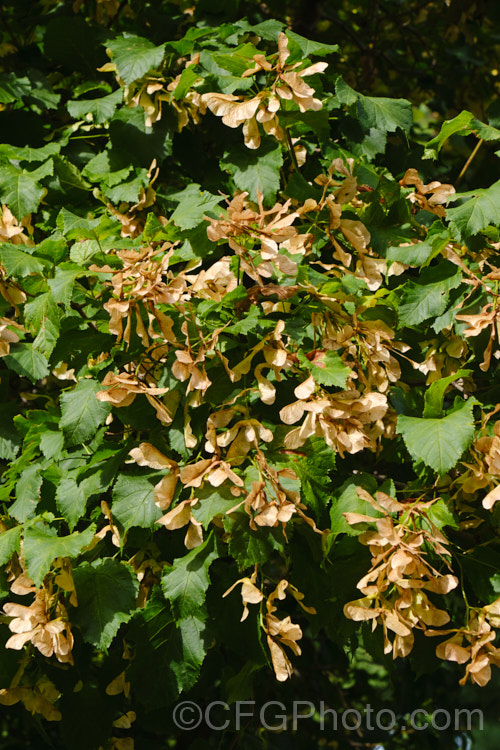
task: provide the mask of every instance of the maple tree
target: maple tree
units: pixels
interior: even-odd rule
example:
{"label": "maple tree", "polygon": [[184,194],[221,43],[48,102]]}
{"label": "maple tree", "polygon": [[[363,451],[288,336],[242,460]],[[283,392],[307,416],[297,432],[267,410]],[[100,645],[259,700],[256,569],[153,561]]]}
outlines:
{"label": "maple tree", "polygon": [[[454,747],[467,736],[462,728],[413,736],[403,727],[405,712],[426,703],[428,690],[451,706],[465,690],[477,703],[499,667],[500,585],[498,538],[500,499],[499,312],[500,182],[455,184],[439,160],[451,143],[484,143],[494,151],[500,140],[493,92],[488,112],[454,112],[424,141],[409,100],[355,87],[336,42],[308,40],[276,17],[263,18],[249,2],[246,17],[216,19],[205,3],[165,2],[164,13],[116,0],[40,2],[30,31],[25,31],[26,3],[6,8],[0,45],[0,119],[7,135],[0,148],[0,513],[0,703],[9,712],[5,732],[29,718],[27,733],[60,747],[129,750],[135,747],[185,746],[170,713],[181,695],[195,701],[326,699],[341,707],[392,702],[403,721],[390,738],[393,747]],[[249,726],[218,736],[201,727],[190,745],[260,747],[276,738]],[[312,722],[297,733],[298,748],[323,737]],[[377,733],[362,738],[373,746],[390,740]],[[409,697],[398,689],[405,682],[416,686]]]}

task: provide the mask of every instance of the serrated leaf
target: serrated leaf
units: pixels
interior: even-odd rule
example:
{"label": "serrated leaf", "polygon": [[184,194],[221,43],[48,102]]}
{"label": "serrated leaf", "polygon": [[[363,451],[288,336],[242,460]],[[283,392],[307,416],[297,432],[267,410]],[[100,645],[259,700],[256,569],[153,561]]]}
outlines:
{"label": "serrated leaf", "polygon": [[474,437],[473,406],[477,401],[470,399],[461,403],[459,407],[444,417],[440,418],[419,418],[402,415],[398,415],[397,430],[402,436],[408,451],[415,460],[420,460],[440,474],[444,474],[454,467]]}
{"label": "serrated leaf", "polygon": [[464,110],[455,117],[449,120],[445,120],[442,125],[439,134],[425,144],[423,159],[436,159],[441,148],[445,141],[453,135],[458,134],[465,136],[472,132],[471,124],[474,118],[472,113]]}
{"label": "serrated leaf", "polygon": [[201,191],[199,184],[193,183],[182,191],[168,196],[169,200],[178,201],[178,205],[171,216],[171,220],[181,228],[185,230],[192,229],[202,222],[205,214],[217,207],[222,197],[213,195],[206,191]]}
{"label": "serrated leaf", "polygon": [[43,162],[59,152],[61,148],[61,142],[56,143],[49,143],[42,147],[37,148],[33,148],[29,146],[15,146],[8,144],[0,144],[0,158],[31,162]]}
{"label": "serrated leaf", "polygon": [[315,356],[314,361],[310,361],[300,350],[298,353],[299,361],[313,376],[316,383],[327,386],[336,386],[340,388],[344,388],[351,371],[343,362],[337,352],[331,350],[327,350],[319,356]]}
{"label": "serrated leaf", "polygon": [[447,208],[446,215],[455,237],[461,241],[477,234],[486,228],[489,224],[500,225],[500,179],[487,189],[479,189],[452,195],[447,202],[452,202],[465,198],[469,199],[455,208]]}
{"label": "serrated leaf", "polygon": [[293,45],[297,45],[300,51],[301,57],[306,58],[312,56],[322,56],[334,53],[339,50],[339,46],[336,44],[327,44],[310,40],[292,31],[288,30],[287,29],[286,34],[291,43],[290,48],[293,49]]}
{"label": "serrated leaf", "polygon": [[41,323],[38,333],[33,342],[33,348],[41,353],[44,357],[49,358],[56,344],[59,337],[59,326],[54,324],[52,320],[48,318],[44,318]]}
{"label": "serrated leaf", "polygon": [[423,414],[423,418],[434,417],[442,417],[443,403],[445,392],[449,385],[461,378],[466,377],[471,374],[472,370],[461,369],[451,375],[433,382],[427,389],[424,396],[425,404]]}
{"label": "serrated leaf", "polygon": [[154,486],[146,477],[119,475],[113,489],[112,513],[115,520],[122,527],[125,532],[132,527],[136,526],[146,528],[151,527],[162,515],[160,510],[154,503]]}
{"label": "serrated leaf", "polygon": [[76,279],[83,275],[84,271],[80,268],[67,268],[57,267],[54,278],[48,279],[48,284],[54,298],[64,305],[66,312],[70,313],[70,306],[74,284]]}
{"label": "serrated leaf", "polygon": [[336,93],[340,102],[349,106],[357,103],[357,113],[360,124],[365,131],[375,130],[383,133],[394,132],[399,128],[408,133],[413,123],[412,108],[410,102],[405,99],[395,99],[383,97],[371,97],[365,96],[355,91],[340,77],[336,83]]}
{"label": "serrated leaf", "polygon": [[199,522],[203,524],[203,528],[206,530],[210,524],[211,520],[218,515],[226,515],[224,514],[238,503],[235,498],[225,486],[217,487],[205,486],[197,491],[196,497],[198,498],[198,503],[193,507],[192,512],[195,519]]}
{"label": "serrated leaf", "polygon": [[165,45],[156,46],[149,40],[136,35],[122,34],[124,35],[106,43],[112,54],[112,59],[116,66],[120,76],[127,85],[140,78],[152,68],[158,68],[162,62],[164,55]]}
{"label": "serrated leaf", "polygon": [[39,273],[43,272],[44,267],[40,260],[25,252],[18,247],[8,243],[0,243],[0,262],[5,268],[7,275],[16,278],[22,278],[34,273]]}
{"label": "serrated leaf", "polygon": [[58,322],[59,316],[59,312],[56,300],[51,292],[45,292],[38,295],[25,304],[24,309],[25,325],[28,331],[34,336],[46,318]]}
{"label": "serrated leaf", "polygon": [[110,403],[98,401],[96,395],[102,388],[98,381],[91,379],[81,379],[75,388],[62,394],[60,398],[62,415],[60,425],[65,434],[68,445],[74,445],[85,441],[93,437],[98,429],[105,421],[110,411]]}
{"label": "serrated leaf", "polygon": [[171,568],[166,568],[161,580],[164,596],[170,601],[174,615],[178,620],[192,615],[196,615],[204,601],[206,592],[210,584],[209,571],[210,565],[218,556],[214,538],[212,533],[204,543],[180,558],[176,558]]}
{"label": "serrated leaf", "polygon": [[77,483],[76,479],[72,476],[68,476],[62,478],[58,483],[56,493],[56,505],[61,514],[68,523],[70,530],[72,530],[81,517],[84,515],[88,497],[83,486]]}
{"label": "serrated leaf", "polygon": [[95,530],[95,524],[90,526],[82,532],[75,532],[64,537],[57,536],[57,531],[48,525],[35,524],[25,529],[23,536],[23,550],[28,574],[38,588],[40,586],[54,559],[58,557],[76,558],[84,548],[89,545],[93,538]]}
{"label": "serrated leaf", "polygon": [[182,640],[183,662],[180,670],[176,669],[176,665],[173,663],[172,667],[177,676],[179,682],[185,690],[190,686],[195,683],[199,675],[201,666],[205,658],[208,646],[206,637],[207,625],[206,620],[208,615],[201,606],[196,615],[191,615],[178,621],[178,626]]}
{"label": "serrated leaf", "polygon": [[79,627],[84,640],[101,649],[107,649],[113,640],[121,624],[128,622],[136,607],[136,597],[139,583],[131,567],[125,563],[112,559],[106,558],[89,564],[87,563],[73,569],[73,576],[78,599],[78,606],[72,613],[72,622]]}
{"label": "serrated leaf", "polygon": [[16,526],[14,527],[0,532],[0,565],[5,565],[11,558],[14,552],[19,552],[20,546],[20,540],[22,528],[21,526]]}
{"label": "serrated leaf", "polygon": [[67,108],[70,115],[76,119],[80,118],[89,119],[89,115],[96,124],[102,124],[109,120],[113,115],[117,107],[121,102],[123,98],[123,90],[120,88],[110,94],[100,98],[84,100],[71,100],[67,102]]}
{"label": "serrated leaf", "polygon": [[449,231],[444,228],[441,222],[435,222],[429,230],[426,237],[423,241],[413,245],[408,245],[397,247],[389,247],[386,256],[387,260],[400,262],[413,266],[426,266],[434,258],[439,255],[449,242],[451,238]]}
{"label": "serrated leaf", "polygon": [[342,486],[333,492],[330,514],[331,529],[334,535],[342,533],[352,536],[358,536],[362,530],[360,527],[355,527],[348,524],[343,514],[349,512],[358,513],[376,518],[380,515],[368,502],[357,495],[357,487],[361,487],[370,493],[374,493],[378,490],[376,481],[372,476],[362,473],[343,483]]}
{"label": "serrated leaf", "polygon": [[[448,295],[450,290],[458,287],[462,281],[460,270],[455,268],[446,262],[435,268],[425,270],[430,272],[422,274],[421,279],[424,283],[418,283],[408,282],[405,287],[404,293],[398,310],[399,320],[403,326],[415,326],[430,318],[441,315],[445,310],[448,303]],[[430,283],[426,283],[428,279],[437,279]]]}
{"label": "serrated leaf", "polygon": [[7,104],[13,102],[30,93],[31,87],[31,83],[27,77],[20,77],[13,73],[0,73],[0,104]]}
{"label": "serrated leaf", "polygon": [[0,203],[6,204],[19,221],[27,215],[36,211],[42,198],[45,193],[45,189],[38,184],[29,173],[15,168],[11,166],[2,166],[0,169]]}
{"label": "serrated leaf", "polygon": [[228,171],[232,176],[236,187],[243,191],[247,191],[251,200],[257,202],[257,189],[263,194],[266,205],[273,205],[280,186],[280,170],[283,164],[283,158],[280,146],[275,146],[269,143],[264,143],[258,151],[252,152],[241,146],[234,146],[225,152],[220,163],[222,168]]}
{"label": "serrated leaf", "polygon": [[43,479],[41,475],[41,468],[40,464],[32,464],[24,469],[15,487],[15,495],[16,499],[9,509],[9,514],[22,524],[29,518],[35,515],[37,505],[40,500],[40,490]]}
{"label": "serrated leaf", "polygon": [[49,375],[49,370],[47,358],[30,343],[17,343],[10,346],[10,354],[3,358],[3,360],[9,369],[13,370],[22,376],[27,377],[34,383]]}
{"label": "serrated leaf", "polygon": [[459,528],[458,524],[452,512],[443,498],[440,498],[427,509],[426,515],[429,519],[438,529],[442,529],[445,525],[455,529]]}

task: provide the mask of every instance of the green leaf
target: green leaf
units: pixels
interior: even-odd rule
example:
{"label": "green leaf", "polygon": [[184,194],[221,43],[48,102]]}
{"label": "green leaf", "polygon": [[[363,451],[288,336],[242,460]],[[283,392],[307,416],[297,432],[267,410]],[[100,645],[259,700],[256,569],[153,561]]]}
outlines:
{"label": "green leaf", "polygon": [[97,124],[102,124],[109,120],[113,115],[117,107],[121,102],[123,98],[123,90],[120,88],[112,93],[100,98],[84,100],[71,100],[67,102],[67,108],[70,115],[77,119],[83,118],[87,120],[91,119]]}
{"label": "green leaf", "polygon": [[91,379],[81,379],[73,390],[63,393],[60,398],[62,415],[60,424],[65,434],[68,445],[74,445],[88,440],[94,436],[98,427],[104,423],[110,411],[110,403],[98,401],[96,395],[102,388],[98,381]]}
{"label": "green leaf", "polygon": [[20,548],[20,540],[22,528],[21,526],[16,526],[14,527],[0,532],[0,565],[5,565],[11,558],[14,552],[19,552]]}
{"label": "green leaf", "polygon": [[177,674],[178,680],[185,690],[195,683],[198,678],[201,666],[206,656],[208,645],[206,636],[207,626],[206,620],[208,615],[201,606],[195,616],[191,615],[178,621],[178,626],[182,640],[183,661],[181,670],[178,670],[174,664],[173,669]]}
{"label": "green leaf", "polygon": [[19,221],[27,215],[36,211],[46,190],[38,184],[29,173],[19,170],[12,166],[2,166],[0,169],[0,203],[6,204]]}
{"label": "green leaf", "polygon": [[72,613],[72,622],[79,627],[84,640],[101,649],[107,649],[116,635],[121,624],[128,622],[136,606],[136,597],[139,583],[131,567],[125,563],[108,558],[74,567],[73,576],[79,605]]}
{"label": "green leaf", "polygon": [[357,494],[356,488],[361,487],[371,494],[374,494],[377,490],[377,484],[375,479],[370,475],[361,473],[343,483],[340,488],[333,492],[332,502],[330,513],[331,531],[336,535],[342,533],[352,536],[358,536],[362,531],[361,527],[348,524],[343,514],[349,512],[353,512],[358,513],[376,518],[380,515],[371,505]]}
{"label": "green leaf", "polygon": [[21,523],[23,523],[29,518],[35,515],[37,505],[40,500],[40,490],[43,479],[41,475],[41,468],[40,464],[32,464],[24,469],[15,487],[15,491],[16,501],[9,507],[9,514]]}
{"label": "green leaf", "polygon": [[45,292],[36,296],[24,305],[25,326],[32,335],[35,335],[46,319],[50,319],[57,323],[59,319],[59,312],[56,300],[51,292]]}
{"label": "green leaf", "polygon": [[[461,271],[447,262],[443,262],[440,266],[426,269],[430,273],[422,274],[421,279],[424,283],[418,283],[408,282],[405,287],[403,296],[398,311],[400,324],[404,326],[415,326],[430,318],[441,315],[445,310],[448,303],[448,294],[450,290],[459,286],[462,281]],[[426,283],[428,279],[433,279],[432,283]]]}
{"label": "green leaf", "polygon": [[44,267],[38,259],[21,250],[18,246],[2,242],[0,245],[0,262],[5,268],[7,275],[16,278],[25,277],[31,274],[43,272]]}
{"label": "green leaf", "polygon": [[412,108],[410,102],[404,99],[393,99],[382,97],[368,97],[358,94],[358,102],[357,109],[360,123],[365,130],[373,128],[382,132],[394,132],[399,128],[408,133],[413,123]]}
{"label": "green leaf", "polygon": [[41,353],[44,357],[49,358],[58,340],[60,331],[58,325],[55,325],[51,319],[44,318],[41,324],[37,335],[33,342],[33,348]]}
{"label": "green leaf", "polygon": [[312,56],[322,56],[338,52],[339,48],[337,44],[327,44],[310,40],[288,29],[285,34],[292,43],[288,46],[291,52],[296,44],[300,51],[301,57],[306,58]]}
{"label": "green leaf", "polygon": [[112,59],[116,66],[120,76],[127,85],[140,78],[152,68],[157,68],[161,65],[164,55],[165,45],[156,46],[150,41],[142,37],[134,35],[124,34],[122,36],[106,42],[108,48],[112,54]]}
{"label": "green leaf", "polygon": [[52,156],[58,153],[61,148],[61,142],[57,143],[49,143],[42,147],[38,148],[33,148],[29,146],[15,146],[8,144],[0,144],[0,159],[17,160],[31,162],[44,162]]}
{"label": "green leaf", "polygon": [[60,537],[55,529],[47,525],[36,524],[25,529],[23,536],[23,550],[28,574],[32,579],[37,587],[41,585],[44,577],[50,569],[52,561],[58,557],[76,558],[84,548],[89,545],[93,538],[95,531],[95,524],[90,526],[82,532],[75,532],[69,535]]}
{"label": "green leaf", "polygon": [[68,476],[62,478],[58,483],[56,493],[56,505],[61,514],[68,523],[70,529],[72,530],[77,523],[84,514],[88,497],[84,490],[83,486],[78,484],[76,480],[73,476]]}
{"label": "green leaf", "polygon": [[182,557],[174,560],[172,567],[166,568],[161,580],[164,596],[171,602],[172,610],[176,619],[180,619],[196,615],[204,601],[206,592],[210,584],[209,571],[210,565],[218,556],[214,537],[211,533],[205,542]]}
{"label": "green leaf", "polygon": [[467,198],[465,202],[454,208],[447,209],[446,215],[453,233],[458,240],[463,241],[485,229],[489,224],[500,225],[500,179],[487,189],[479,189],[453,195],[447,200],[450,202]]}
{"label": "green leaf", "polygon": [[357,113],[360,124],[364,130],[368,131],[372,128],[383,133],[394,132],[399,128],[408,133],[413,123],[412,108],[410,102],[405,99],[395,99],[383,97],[371,97],[365,96],[355,91],[340,77],[336,83],[336,93],[341,103],[350,106],[357,103]]}
{"label": "green leaf", "polygon": [[450,232],[444,228],[440,221],[434,223],[429,230],[425,240],[417,244],[400,247],[389,247],[386,256],[387,260],[396,261],[413,266],[426,266],[434,258],[438,256],[449,242],[451,238]]}
{"label": "green leaf", "polygon": [[453,119],[444,121],[439,134],[429,141],[425,147],[423,157],[425,159],[436,159],[445,141],[453,135],[458,135],[464,137],[474,132],[479,138],[489,141],[500,140],[500,130],[490,125],[478,121],[470,111],[462,111]]}
{"label": "green leaf", "polygon": [[203,528],[206,530],[213,518],[219,515],[223,515],[237,504],[237,499],[230,493],[229,489],[224,486],[214,488],[209,485],[198,489],[196,495],[198,499],[198,503],[193,507],[192,512],[195,519],[199,522],[203,524]]}
{"label": "green leaf", "polygon": [[453,514],[443,498],[440,498],[427,509],[426,514],[427,517],[440,531],[445,525],[455,529],[460,528]]}
{"label": "green leaf", "polygon": [[465,136],[472,132],[471,124],[474,119],[474,115],[470,112],[464,110],[458,115],[450,120],[445,120],[442,125],[439,134],[426,143],[423,159],[436,159],[441,148],[445,141],[454,134],[459,134]]}
{"label": "green leaf", "polygon": [[12,73],[0,73],[0,104],[7,104],[13,102],[30,93],[31,87],[30,80],[26,77],[20,77]]}
{"label": "green leaf", "polygon": [[185,230],[192,229],[202,222],[205,214],[217,207],[222,197],[213,195],[206,191],[201,191],[199,184],[193,183],[182,191],[169,195],[168,199],[179,203],[171,216],[171,220],[181,228]]}
{"label": "green leaf", "polygon": [[232,176],[237,189],[248,192],[251,200],[257,202],[257,189],[263,194],[266,205],[270,206],[274,204],[280,185],[280,170],[283,164],[283,158],[280,146],[276,146],[271,143],[264,143],[257,151],[253,152],[240,145],[236,145],[226,150],[220,163],[222,168],[228,171]]}
{"label": "green leaf", "polygon": [[132,527],[137,526],[145,528],[151,527],[163,514],[154,502],[154,486],[146,477],[120,475],[114,486],[112,508],[113,517],[121,526],[125,532]]}
{"label": "green leaf", "polygon": [[442,418],[418,418],[402,415],[398,415],[397,430],[402,436],[408,451],[415,460],[420,460],[440,474],[444,474],[454,467],[474,437],[473,407],[476,402],[473,398],[461,403],[459,407]]}
{"label": "green leaf", "polygon": [[249,517],[243,513],[235,513],[223,519],[224,527],[229,534],[229,553],[237,561],[240,571],[254,564],[265,564],[271,557],[275,549],[283,552],[284,546],[278,539],[283,536],[278,529],[262,527],[255,531],[249,527]]}
{"label": "green leaf", "polygon": [[472,371],[461,369],[451,375],[433,382],[427,389],[424,396],[425,404],[423,414],[423,418],[434,417],[442,417],[444,395],[449,385],[461,378],[470,375]]}
{"label": "green leaf", "polygon": [[[64,305],[67,314],[70,312],[70,304],[72,300],[72,296],[75,280],[79,277],[83,275],[84,271],[80,268],[63,268],[59,266],[56,269],[54,278],[48,279],[48,284],[54,298]],[[71,262],[66,265],[70,266]]]}
{"label": "green leaf", "polygon": [[17,343],[10,346],[10,354],[3,359],[8,368],[13,370],[22,376],[27,377],[34,383],[49,375],[49,368],[47,358],[30,343]]}
{"label": "green leaf", "polygon": [[351,371],[342,361],[339,355],[334,351],[328,350],[315,358],[313,363],[299,350],[298,355],[300,363],[312,374],[317,384],[328,386],[336,386],[340,388],[344,388]]}

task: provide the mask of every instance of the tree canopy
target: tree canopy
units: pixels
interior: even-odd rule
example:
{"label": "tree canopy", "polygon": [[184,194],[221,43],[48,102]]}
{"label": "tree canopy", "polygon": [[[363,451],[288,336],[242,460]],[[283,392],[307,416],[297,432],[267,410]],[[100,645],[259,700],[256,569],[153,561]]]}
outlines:
{"label": "tree canopy", "polygon": [[[486,748],[494,736],[500,629],[500,405],[499,371],[500,139],[498,4],[391,0],[344,2],[76,0],[11,0],[0,9],[0,659],[1,748],[39,747],[96,750],[298,747],[449,748]],[[295,699],[314,706],[310,717],[281,732],[250,719],[215,732],[206,721],[188,733],[179,727],[174,709],[184,699],[197,705],[277,702],[288,710]],[[397,720],[390,731],[377,727],[324,729],[317,711],[322,704],[344,716],[367,707],[393,710]],[[432,723],[435,709],[482,708],[486,730],[457,721],[445,727]],[[416,730],[407,718],[419,708],[424,719]]]}

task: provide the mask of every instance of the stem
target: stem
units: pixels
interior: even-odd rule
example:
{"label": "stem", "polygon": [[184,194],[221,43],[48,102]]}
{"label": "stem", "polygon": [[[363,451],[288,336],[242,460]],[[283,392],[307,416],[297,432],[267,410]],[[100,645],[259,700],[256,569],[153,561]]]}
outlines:
{"label": "stem", "polygon": [[287,145],[287,148],[290,154],[295,170],[298,174],[299,168],[296,155],[293,146],[288,128],[285,128],[285,133]]}
{"label": "stem", "polygon": [[483,139],[480,139],[473,150],[471,154],[464,165],[456,181],[457,185],[461,180],[465,174],[471,163],[474,158],[479,150],[479,149],[484,141]]}

